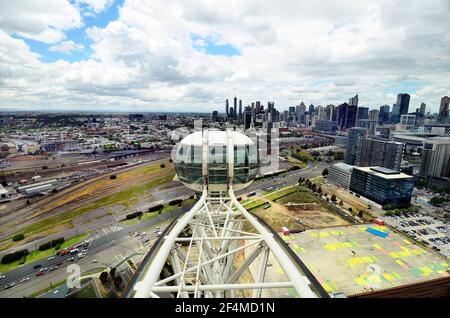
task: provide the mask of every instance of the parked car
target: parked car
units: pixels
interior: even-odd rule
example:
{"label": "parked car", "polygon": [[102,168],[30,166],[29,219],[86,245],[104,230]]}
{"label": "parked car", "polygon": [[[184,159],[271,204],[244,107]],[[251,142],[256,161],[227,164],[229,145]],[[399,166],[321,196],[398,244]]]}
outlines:
{"label": "parked car", "polygon": [[40,268],[43,266],[40,264],[35,265],[33,268],[36,269]]}
{"label": "parked car", "polygon": [[41,276],[45,274],[44,272],[39,272],[36,274],[36,278],[37,277]]}

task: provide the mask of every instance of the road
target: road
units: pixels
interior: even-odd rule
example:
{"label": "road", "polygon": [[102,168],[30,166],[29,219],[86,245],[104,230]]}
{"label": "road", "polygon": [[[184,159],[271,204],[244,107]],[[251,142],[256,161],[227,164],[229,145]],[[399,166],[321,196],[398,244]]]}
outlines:
{"label": "road", "polygon": [[[45,259],[32,262],[5,273],[5,278],[0,281],[0,297],[20,297],[29,295],[36,291],[49,286],[50,282],[55,283],[68,277],[69,273],[66,273],[66,259],[71,256],[66,255],[64,256],[56,256],[54,260],[48,261]],[[113,248],[112,242],[116,242],[134,233],[175,217],[177,217],[189,210],[191,206],[186,206],[181,208],[159,215],[151,219],[143,221],[133,225],[127,226],[114,232],[105,234],[97,238],[93,239],[86,258],[82,259],[77,262],[85,271],[99,266],[99,264],[91,264],[91,260],[95,259],[95,255],[99,254]],[[297,183],[300,176],[308,179],[320,175],[322,171],[329,164],[320,164],[313,169],[304,169],[288,172],[284,174],[256,181],[245,189],[236,193],[240,195],[276,186],[281,187],[292,185]],[[64,262],[64,266],[52,272],[46,272],[42,277],[35,277],[38,270],[33,268],[37,263],[49,268],[62,261]],[[172,199],[186,194],[186,187],[177,187],[173,189],[162,191],[162,198]],[[5,291],[2,287],[14,281],[17,285]],[[27,282],[22,284],[18,283],[21,279],[26,277],[32,278]],[[36,284],[41,281],[45,283]]]}

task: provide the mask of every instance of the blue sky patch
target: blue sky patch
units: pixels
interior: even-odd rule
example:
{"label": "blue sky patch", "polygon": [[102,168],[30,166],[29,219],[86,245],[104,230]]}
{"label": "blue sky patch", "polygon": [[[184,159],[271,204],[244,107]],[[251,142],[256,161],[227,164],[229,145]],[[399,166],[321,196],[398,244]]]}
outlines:
{"label": "blue sky patch", "polygon": [[84,4],[80,4],[83,22],[83,27],[78,29],[72,29],[65,32],[65,38],[59,42],[72,41],[76,44],[81,44],[85,47],[80,50],[75,50],[68,53],[53,51],[49,50],[51,46],[59,44],[58,43],[48,44],[38,41],[25,38],[14,34],[13,37],[21,39],[30,47],[31,51],[37,53],[41,56],[40,60],[45,63],[51,63],[61,59],[69,62],[73,62],[90,59],[92,52],[91,46],[92,42],[86,34],[86,28],[95,27],[103,28],[107,26],[109,22],[117,20],[119,16],[119,7],[123,5],[123,0],[116,0],[112,5],[101,12],[97,13],[89,9],[88,5]]}
{"label": "blue sky patch", "polygon": [[242,53],[238,49],[233,46],[229,44],[219,44],[210,37],[204,37],[197,35],[191,35],[191,40],[193,44],[194,49],[204,52],[207,54],[211,55],[234,56],[240,55]]}

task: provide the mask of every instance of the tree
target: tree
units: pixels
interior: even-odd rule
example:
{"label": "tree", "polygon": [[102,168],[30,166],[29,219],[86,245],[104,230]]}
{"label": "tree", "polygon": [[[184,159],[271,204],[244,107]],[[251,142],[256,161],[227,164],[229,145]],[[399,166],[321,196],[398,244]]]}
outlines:
{"label": "tree", "polygon": [[347,210],[351,213],[352,213],[353,209],[351,207]]}
{"label": "tree", "polygon": [[102,284],[105,285],[106,285],[106,284],[108,281],[108,274],[107,272],[103,272],[101,273],[99,278]]}
{"label": "tree", "polygon": [[116,268],[114,267],[112,268],[111,269],[109,273],[112,279],[114,279],[116,272]]}
{"label": "tree", "polygon": [[121,276],[116,276],[114,279],[114,286],[118,289],[120,289],[122,284],[122,280]]}
{"label": "tree", "polygon": [[164,163],[160,165],[160,168],[165,168],[166,167]]}
{"label": "tree", "polygon": [[364,211],[360,210],[358,214],[358,217],[362,218],[364,213]]}
{"label": "tree", "polygon": [[344,201],[340,200],[339,205],[342,206],[343,206],[343,202]]}
{"label": "tree", "polygon": [[322,190],[320,186],[317,191],[320,195],[322,192]]}
{"label": "tree", "polygon": [[326,167],[322,172],[322,176],[327,176],[329,173],[328,169]]}
{"label": "tree", "polygon": [[337,202],[337,199],[334,193],[331,198],[331,201],[335,202],[336,200]]}
{"label": "tree", "polygon": [[112,180],[117,179],[117,176],[115,175],[111,175],[110,178]]}

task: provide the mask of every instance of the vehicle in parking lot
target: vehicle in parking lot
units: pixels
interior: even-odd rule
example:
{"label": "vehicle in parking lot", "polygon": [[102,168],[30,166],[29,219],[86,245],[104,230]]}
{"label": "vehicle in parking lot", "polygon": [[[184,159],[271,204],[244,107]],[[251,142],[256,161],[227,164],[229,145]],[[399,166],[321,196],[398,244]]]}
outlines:
{"label": "vehicle in parking lot", "polygon": [[40,268],[43,266],[40,264],[35,265],[33,268],[35,269]]}
{"label": "vehicle in parking lot", "polygon": [[0,279],[4,279],[6,276],[2,274],[0,274]]}
{"label": "vehicle in parking lot", "polygon": [[37,277],[41,276],[45,274],[44,272],[39,272],[36,274],[36,278]]}
{"label": "vehicle in parking lot", "polygon": [[75,260],[74,257],[70,257],[65,260],[68,262],[73,262]]}
{"label": "vehicle in parking lot", "polygon": [[54,270],[58,269],[58,266],[54,266],[50,268],[50,271],[54,271]]}
{"label": "vehicle in parking lot", "polygon": [[55,257],[56,256],[51,256],[46,260],[49,261],[50,261],[54,259]]}
{"label": "vehicle in parking lot", "polygon": [[58,267],[64,264],[62,263],[64,262],[60,262],[58,263],[54,266],[58,266]]}
{"label": "vehicle in parking lot", "polygon": [[16,283],[12,282],[9,284],[5,285],[4,289],[7,290],[5,289],[9,289],[15,286],[15,284]]}
{"label": "vehicle in parking lot", "polygon": [[46,267],[43,268],[42,269],[41,267],[40,272],[44,272],[48,270],[48,268]]}
{"label": "vehicle in parking lot", "polygon": [[98,263],[98,260],[95,259],[90,262],[92,263]]}

